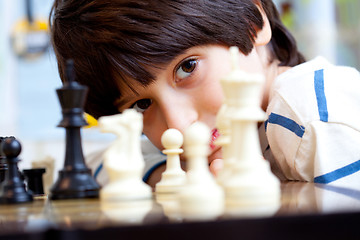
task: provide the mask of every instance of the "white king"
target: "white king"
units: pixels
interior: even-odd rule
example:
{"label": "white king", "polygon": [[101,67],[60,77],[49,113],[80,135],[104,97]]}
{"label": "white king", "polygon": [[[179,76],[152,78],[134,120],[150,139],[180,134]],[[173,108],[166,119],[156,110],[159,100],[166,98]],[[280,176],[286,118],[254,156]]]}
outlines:
{"label": "white king", "polygon": [[227,108],[220,114],[223,114],[222,118],[230,122],[230,141],[227,147],[229,152],[225,155],[224,166],[226,169],[226,162],[233,162],[231,174],[221,181],[222,186],[224,187],[226,200],[226,208],[233,213],[245,211],[253,211],[261,207],[263,211],[273,211],[277,209],[280,203],[280,182],[272,173],[268,162],[263,158],[260,145],[257,126],[259,121],[264,121],[266,116],[260,106],[262,89],[265,77],[261,74],[251,74],[240,70],[239,55],[239,51],[237,47],[231,47],[230,51],[232,59],[232,70],[230,74],[221,79],[221,83],[225,98],[224,104]]}

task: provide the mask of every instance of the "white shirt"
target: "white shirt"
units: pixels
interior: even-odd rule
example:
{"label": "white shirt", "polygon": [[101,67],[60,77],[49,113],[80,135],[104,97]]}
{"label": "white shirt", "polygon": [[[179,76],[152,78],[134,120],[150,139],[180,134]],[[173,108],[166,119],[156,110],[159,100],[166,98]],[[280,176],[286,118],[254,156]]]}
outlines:
{"label": "white shirt", "polygon": [[260,138],[264,155],[271,163],[273,172],[281,179],[308,181],[313,181],[319,183],[330,183],[345,186],[360,183],[360,73],[354,68],[335,66],[327,62],[324,58],[318,57],[313,60],[292,68],[277,77],[272,88],[268,107],[266,111],[268,118],[260,130]]}

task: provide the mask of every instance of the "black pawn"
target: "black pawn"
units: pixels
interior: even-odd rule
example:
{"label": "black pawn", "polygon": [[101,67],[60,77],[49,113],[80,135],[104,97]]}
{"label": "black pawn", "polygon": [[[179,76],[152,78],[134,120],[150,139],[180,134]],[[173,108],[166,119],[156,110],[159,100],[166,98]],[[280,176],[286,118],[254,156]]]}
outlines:
{"label": "black pawn", "polygon": [[18,162],[20,161],[18,157],[21,151],[21,146],[19,142],[14,138],[5,138],[1,144],[2,150],[6,157],[8,168],[5,175],[5,180],[1,183],[0,188],[0,203],[3,204],[22,203],[34,201],[32,195],[26,191],[26,186],[24,182],[20,172],[18,168]]}
{"label": "black pawn", "polygon": [[31,191],[34,196],[39,196],[44,195],[43,180],[43,175],[45,172],[46,171],[45,168],[36,168],[32,169],[25,169],[23,170],[23,174],[25,177],[27,184],[28,191]]}
{"label": "black pawn", "polygon": [[56,90],[62,109],[63,118],[58,126],[66,129],[66,151],[65,155],[64,168],[59,171],[59,177],[50,190],[50,199],[54,200],[59,199],[97,198],[99,197],[99,193],[100,187],[93,177],[89,168],[85,164],[82,148],[81,139],[81,134],[80,129],[87,124],[83,116],[83,108],[87,96],[88,88],[85,86],[81,85],[74,80],[74,66],[72,60],[67,60],[67,82],[65,82],[62,88]]}

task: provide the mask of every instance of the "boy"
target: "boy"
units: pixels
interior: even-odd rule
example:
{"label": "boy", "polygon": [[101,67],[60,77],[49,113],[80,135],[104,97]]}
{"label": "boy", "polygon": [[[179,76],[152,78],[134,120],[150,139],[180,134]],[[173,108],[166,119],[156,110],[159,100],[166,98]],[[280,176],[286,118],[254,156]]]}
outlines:
{"label": "boy", "polygon": [[[360,93],[360,75],[355,69],[335,67],[320,57],[306,63],[302,55],[298,52],[295,41],[282,24],[271,0],[217,0],[213,1],[163,0],[125,0],[103,1],[56,0],[52,12],[52,39],[62,80],[65,75],[65,61],[70,58],[74,60],[77,80],[90,88],[85,111],[96,118],[121,112],[128,108],[134,108],[143,113],[144,121],[144,133],[157,148],[161,149],[160,135],[168,128],[175,128],[183,132],[194,121],[203,121],[213,130],[213,141],[218,135],[215,125],[215,118],[223,99],[219,80],[230,71],[229,46],[238,46],[241,52],[240,69],[264,74],[266,78],[263,92],[262,107],[269,117],[259,130],[264,155],[270,162],[274,173],[282,180],[295,180],[345,184],[359,180],[360,158]],[[215,173],[221,161],[221,149],[211,144],[212,150],[209,156],[210,167]],[[146,180],[152,187],[158,181],[165,166],[156,163]]]}

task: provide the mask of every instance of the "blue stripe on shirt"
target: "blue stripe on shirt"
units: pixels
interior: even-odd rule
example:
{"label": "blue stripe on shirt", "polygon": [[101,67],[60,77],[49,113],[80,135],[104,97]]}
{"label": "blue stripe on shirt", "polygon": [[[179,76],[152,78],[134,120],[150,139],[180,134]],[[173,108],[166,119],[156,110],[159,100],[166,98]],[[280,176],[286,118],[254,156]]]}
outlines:
{"label": "blue stripe on shirt", "polygon": [[328,173],[314,178],[314,182],[317,183],[321,183],[326,184],[335,181],[339,179],[347,176],[359,171],[360,169],[360,160],[343,167]]}
{"label": "blue stripe on shirt", "polygon": [[283,116],[273,113],[272,112],[269,116],[268,120],[266,122],[266,128],[268,123],[279,125],[291,131],[297,135],[297,136],[302,137],[305,131],[305,128],[302,126],[298,124],[293,120]]}
{"label": "blue stripe on shirt", "polygon": [[94,176],[95,180],[96,179],[103,167],[103,163],[101,163],[97,168],[95,171]]}
{"label": "blue stripe on shirt", "polygon": [[[163,164],[167,163],[166,162],[166,160],[163,160],[159,162],[153,166],[147,171],[143,177],[143,181],[146,182],[147,182],[148,179],[155,169],[156,169]],[[94,176],[95,180],[96,179],[103,167],[103,163],[101,163],[97,168],[95,171]]]}
{"label": "blue stripe on shirt", "polygon": [[166,160],[163,160],[157,163],[153,166],[144,174],[143,178],[143,182],[145,182],[145,184],[148,180],[150,176],[153,172],[156,169],[160,166],[166,163]]}
{"label": "blue stripe on shirt", "polygon": [[319,116],[320,116],[320,120],[324,122],[328,122],[328,114],[327,103],[324,88],[324,70],[322,69],[320,70],[315,71],[314,80],[314,84],[316,97],[317,101]]}

